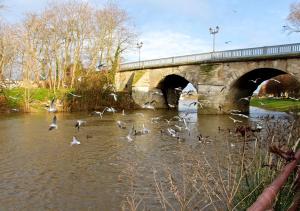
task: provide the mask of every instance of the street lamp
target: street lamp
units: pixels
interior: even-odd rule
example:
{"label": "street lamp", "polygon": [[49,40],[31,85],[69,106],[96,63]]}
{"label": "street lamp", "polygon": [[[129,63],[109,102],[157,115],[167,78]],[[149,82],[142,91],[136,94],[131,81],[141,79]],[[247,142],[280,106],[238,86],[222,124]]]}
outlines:
{"label": "street lamp", "polygon": [[211,28],[209,28],[209,31],[212,36],[213,34],[213,53],[215,50],[215,36],[219,31],[219,26],[215,26],[217,27],[215,29]]}
{"label": "street lamp", "polygon": [[140,67],[140,63],[141,59],[140,55],[141,53],[141,49],[143,45],[143,42],[140,42],[136,44],[136,45],[139,50],[139,69]]}

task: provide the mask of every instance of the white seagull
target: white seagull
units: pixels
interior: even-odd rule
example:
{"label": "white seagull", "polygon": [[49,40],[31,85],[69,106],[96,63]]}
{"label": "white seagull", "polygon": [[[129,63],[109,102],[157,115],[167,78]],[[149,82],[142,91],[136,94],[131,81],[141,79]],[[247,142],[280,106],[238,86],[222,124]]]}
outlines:
{"label": "white seagull", "polygon": [[114,100],[117,101],[117,94],[113,93],[112,93],[108,95],[113,96]]}
{"label": "white seagull", "polygon": [[118,127],[122,129],[126,129],[126,123],[123,122],[118,120],[117,122],[116,122]]}
{"label": "white seagull", "polygon": [[57,129],[58,128],[57,123],[57,119],[56,114],[53,118],[52,122],[49,126],[49,131],[54,130],[52,129]]}
{"label": "white seagull", "polygon": [[228,117],[232,120],[233,120],[234,123],[238,123],[236,122],[241,123],[242,123],[242,121],[235,119],[231,117]]}
{"label": "white seagull", "polygon": [[78,132],[81,126],[86,124],[86,121],[82,120],[77,120],[75,125],[75,129],[76,127],[78,130]]}
{"label": "white seagull", "polygon": [[74,97],[78,97],[78,98],[82,97],[82,96],[74,94],[71,92],[68,93]]}
{"label": "white seagull", "polygon": [[80,143],[76,137],[74,135],[71,143],[71,146],[75,145],[79,145]]}
{"label": "white seagull", "polygon": [[47,108],[48,112],[56,112],[57,110],[55,104],[55,98],[53,98],[48,109]]}

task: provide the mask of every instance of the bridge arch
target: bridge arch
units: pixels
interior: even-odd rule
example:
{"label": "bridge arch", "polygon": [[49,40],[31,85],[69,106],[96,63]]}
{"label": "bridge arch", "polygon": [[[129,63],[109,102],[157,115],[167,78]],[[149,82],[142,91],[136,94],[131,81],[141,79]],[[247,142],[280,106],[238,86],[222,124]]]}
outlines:
{"label": "bridge arch", "polygon": [[161,90],[163,94],[165,101],[166,106],[169,107],[173,105],[176,107],[178,106],[178,103],[181,93],[180,89],[184,89],[190,82],[185,77],[175,74],[170,74],[161,79],[156,88]]}
{"label": "bridge arch", "polygon": [[250,101],[242,99],[247,97],[252,96],[254,92],[261,83],[274,77],[279,76],[277,75],[289,74],[289,73],[279,68],[269,68],[263,67],[265,68],[257,68],[250,70],[245,73],[240,75],[237,79],[230,81],[228,86],[229,88],[227,92],[225,102],[227,102],[228,110],[232,109],[236,109],[241,111],[245,113],[249,113],[249,107]]}

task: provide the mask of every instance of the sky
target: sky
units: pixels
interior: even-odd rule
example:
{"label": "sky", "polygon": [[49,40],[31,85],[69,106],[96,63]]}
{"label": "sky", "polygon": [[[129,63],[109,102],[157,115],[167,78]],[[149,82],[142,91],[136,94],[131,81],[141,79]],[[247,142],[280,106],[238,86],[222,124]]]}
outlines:
{"label": "sky", "polygon": [[[300,34],[294,33],[289,35],[281,29],[287,23],[286,19],[289,13],[290,7],[297,0],[113,0],[127,11],[138,35],[138,42],[142,41],[141,56],[141,60],[208,52],[212,51],[212,37],[208,29],[212,27],[220,26],[219,32],[216,36],[216,50],[224,50],[253,47],[283,44],[299,42]],[[1,0],[6,7],[3,16],[6,20],[13,23],[20,21],[25,13],[31,11],[40,12],[47,4],[48,0]],[[138,49],[134,47],[124,55],[126,61],[138,61]],[[101,0],[83,0],[90,2],[95,8],[100,7],[107,1]]]}

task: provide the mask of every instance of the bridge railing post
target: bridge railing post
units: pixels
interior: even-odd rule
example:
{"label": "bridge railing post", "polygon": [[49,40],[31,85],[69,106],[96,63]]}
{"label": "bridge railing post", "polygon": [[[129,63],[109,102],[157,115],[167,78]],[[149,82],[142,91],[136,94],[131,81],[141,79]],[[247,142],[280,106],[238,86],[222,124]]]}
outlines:
{"label": "bridge railing post", "polygon": [[264,56],[267,55],[267,49],[268,51],[267,47],[264,46],[262,49],[263,49],[263,54]]}

